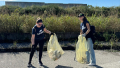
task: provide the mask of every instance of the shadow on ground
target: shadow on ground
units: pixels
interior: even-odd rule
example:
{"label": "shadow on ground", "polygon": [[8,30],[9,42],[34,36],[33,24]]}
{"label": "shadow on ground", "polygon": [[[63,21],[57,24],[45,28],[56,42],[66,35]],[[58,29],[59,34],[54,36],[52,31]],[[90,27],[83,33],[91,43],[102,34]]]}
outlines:
{"label": "shadow on ground", "polygon": [[54,68],[74,68],[72,67],[64,66],[60,65],[59,65]]}
{"label": "shadow on ground", "polygon": [[50,68],[44,65],[41,67],[48,68]]}
{"label": "shadow on ground", "polygon": [[[46,68],[50,68],[44,65],[41,67]],[[37,68],[33,66],[29,67],[27,68]],[[40,66],[39,68],[41,68]]]}
{"label": "shadow on ground", "polygon": [[99,68],[103,68],[103,67],[96,65],[92,67]]}
{"label": "shadow on ground", "polygon": [[37,68],[33,66],[29,67],[27,68]]}

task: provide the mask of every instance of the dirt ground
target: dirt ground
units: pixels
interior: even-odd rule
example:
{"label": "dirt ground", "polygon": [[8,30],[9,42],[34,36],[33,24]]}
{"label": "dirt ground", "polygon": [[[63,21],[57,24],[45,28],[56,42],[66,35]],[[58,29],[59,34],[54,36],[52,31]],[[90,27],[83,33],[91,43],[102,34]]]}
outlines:
{"label": "dirt ground", "polygon": [[[110,52],[99,50],[95,50],[96,59],[97,65],[95,66],[89,66],[85,64],[81,64],[78,62],[74,61],[75,53],[75,51],[68,50],[70,51],[65,51],[65,53],[60,59],[56,61],[52,61],[48,56],[47,52],[45,50],[43,53],[43,57],[42,59],[44,66],[40,67],[38,63],[38,59],[36,53],[34,54],[33,61],[32,60],[33,67],[30,68],[120,68],[120,53],[118,52]],[[31,52],[14,52],[10,53],[0,53],[0,68],[28,68],[27,65],[28,64],[29,54]]]}

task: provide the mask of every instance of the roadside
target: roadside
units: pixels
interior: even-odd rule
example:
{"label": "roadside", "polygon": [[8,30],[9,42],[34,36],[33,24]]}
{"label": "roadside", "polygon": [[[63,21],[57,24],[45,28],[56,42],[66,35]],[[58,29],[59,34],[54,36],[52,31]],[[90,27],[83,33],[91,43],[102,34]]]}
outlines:
{"label": "roadside", "polygon": [[[56,61],[52,61],[48,56],[47,52],[45,51],[43,52],[43,56],[42,60],[45,66],[43,67],[39,67],[37,55],[36,57],[36,52],[34,55],[32,63],[35,66],[31,68],[120,68],[120,53],[118,52],[108,52],[100,50],[95,50],[95,52],[97,64],[96,66],[88,66],[85,64],[81,64],[78,62],[74,61],[75,53],[75,51],[73,50],[67,50],[69,51],[65,51],[65,53],[60,59]],[[29,53],[31,52],[13,52],[9,53],[0,53],[0,68],[28,68],[27,65],[29,57]]]}
{"label": "roadside", "polygon": [[[12,43],[0,43],[0,52],[24,52],[32,50],[31,49],[31,43],[19,43],[16,42]],[[111,46],[110,42],[96,42],[94,46],[94,49],[97,50],[111,50]],[[60,44],[64,50],[75,50],[75,45],[76,47],[77,40],[73,42],[67,41],[61,42],[63,41],[59,41]],[[120,51],[120,42],[117,42],[116,44],[112,46],[113,51]],[[47,49],[47,41],[44,45],[44,51],[48,50]],[[38,45],[37,49],[38,51],[38,47],[39,47]]]}

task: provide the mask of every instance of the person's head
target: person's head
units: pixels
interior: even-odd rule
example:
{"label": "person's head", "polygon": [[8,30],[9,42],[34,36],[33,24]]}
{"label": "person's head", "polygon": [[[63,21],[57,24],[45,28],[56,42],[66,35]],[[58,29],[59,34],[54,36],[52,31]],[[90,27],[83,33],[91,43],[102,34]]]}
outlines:
{"label": "person's head", "polygon": [[36,23],[37,27],[41,27],[43,23],[42,24],[42,20],[38,17],[36,21]]}
{"label": "person's head", "polygon": [[85,16],[83,15],[85,14],[80,13],[78,16],[80,21],[86,21],[87,20]]}

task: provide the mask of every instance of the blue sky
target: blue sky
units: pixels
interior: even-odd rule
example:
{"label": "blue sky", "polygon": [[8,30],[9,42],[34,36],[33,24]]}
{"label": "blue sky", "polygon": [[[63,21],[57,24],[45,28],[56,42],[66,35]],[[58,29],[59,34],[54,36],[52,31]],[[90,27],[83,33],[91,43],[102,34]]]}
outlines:
{"label": "blue sky", "polygon": [[116,6],[120,6],[120,0],[0,0],[0,6],[5,5],[5,1],[19,1],[23,2],[21,1],[26,2],[39,2],[52,3],[66,3],[64,4],[69,3],[76,3],[80,4],[78,3],[86,4],[94,6],[96,6],[103,7],[101,6],[107,7]]}

